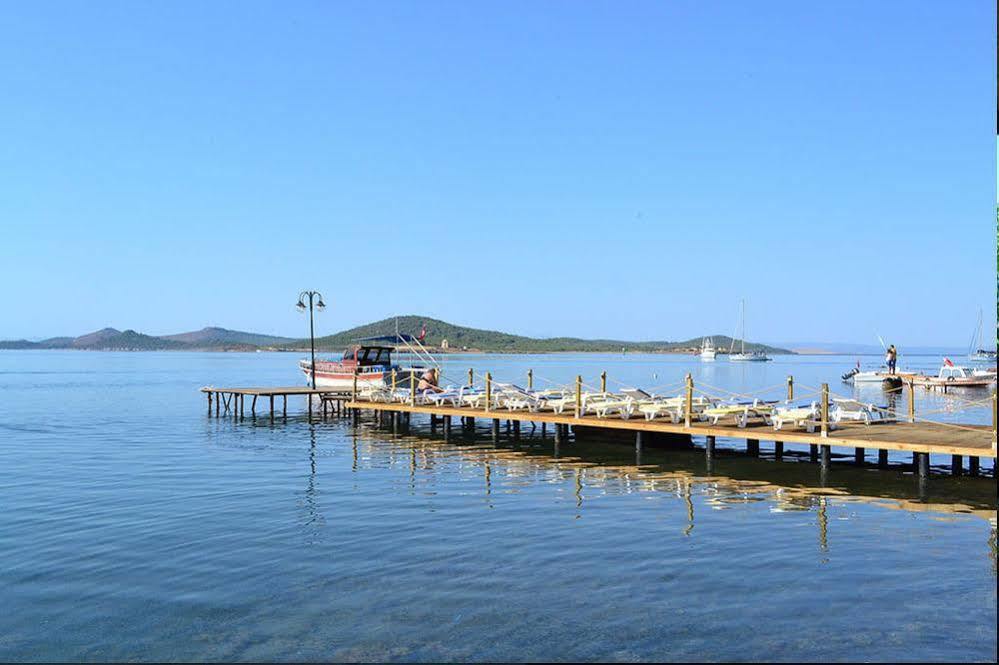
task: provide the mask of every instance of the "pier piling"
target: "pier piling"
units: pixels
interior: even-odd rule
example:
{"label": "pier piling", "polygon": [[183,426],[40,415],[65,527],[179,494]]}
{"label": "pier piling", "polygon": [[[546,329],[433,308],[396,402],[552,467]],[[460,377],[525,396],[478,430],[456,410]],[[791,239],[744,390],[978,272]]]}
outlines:
{"label": "pier piling", "polygon": [[917,469],[918,475],[922,478],[927,478],[930,472],[929,455],[928,453],[916,453],[917,461]]}
{"label": "pier piling", "polygon": [[774,441],[774,456],[776,461],[783,461],[784,446],[783,441]]}
{"label": "pier piling", "polygon": [[888,451],[885,449],[878,449],[878,468],[884,469],[888,467]]}

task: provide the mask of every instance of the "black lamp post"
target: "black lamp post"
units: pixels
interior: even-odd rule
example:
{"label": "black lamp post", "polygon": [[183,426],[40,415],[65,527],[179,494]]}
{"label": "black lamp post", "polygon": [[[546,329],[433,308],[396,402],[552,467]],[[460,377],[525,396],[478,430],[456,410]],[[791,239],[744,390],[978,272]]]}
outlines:
{"label": "black lamp post", "polygon": [[311,384],[313,389],[316,389],[315,366],[315,349],[314,326],[314,307],[321,311],[325,308],[322,296],[318,291],[310,291],[303,291],[300,295],[296,307],[302,312],[306,310],[305,300],[307,297],[310,320],[310,334],[311,356]]}

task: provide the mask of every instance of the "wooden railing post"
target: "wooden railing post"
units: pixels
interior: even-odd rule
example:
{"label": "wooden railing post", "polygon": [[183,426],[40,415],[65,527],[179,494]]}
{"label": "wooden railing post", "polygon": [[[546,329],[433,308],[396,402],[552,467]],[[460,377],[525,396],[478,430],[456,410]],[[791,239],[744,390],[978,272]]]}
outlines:
{"label": "wooden railing post", "polygon": [[577,375],[575,389],[575,417],[578,418],[581,416],[582,406],[582,379],[581,375]]}
{"label": "wooden railing post", "polygon": [[787,402],[789,403],[793,401],[794,397],[794,383],[793,376],[789,375],[787,378]]}
{"label": "wooden railing post", "polygon": [[602,371],[600,376],[601,382],[601,392],[607,392],[606,385],[607,379],[607,375],[606,371]]}
{"label": "wooden railing post", "polygon": [[488,411],[490,410],[491,398],[491,373],[486,371],[485,378],[485,410]]}
{"label": "wooden railing post", "polygon": [[416,403],[416,389],[417,387],[416,374],[415,370],[410,369],[410,380],[411,384],[410,397],[410,405],[415,407]]}
{"label": "wooden railing post", "polygon": [[829,388],[827,383],[823,383],[821,387],[821,437],[828,437],[829,407]]}
{"label": "wooden railing post", "polygon": [[908,415],[908,419],[910,423],[914,423],[915,419],[915,395],[914,382],[911,378],[908,383],[909,383],[909,392]]}
{"label": "wooden railing post", "polygon": [[533,369],[529,369],[527,373],[527,384],[528,390],[533,390]]}
{"label": "wooden railing post", "polygon": [[684,423],[687,428],[691,427],[692,413],[693,383],[692,375],[688,373],[685,378],[686,386],[684,406]]}
{"label": "wooden railing post", "polygon": [[994,456],[997,452],[997,421],[999,421],[999,412],[997,412],[997,394],[994,390],[992,397],[992,452]]}
{"label": "wooden railing post", "polygon": [[356,368],[353,373],[352,401],[356,402],[357,400],[358,388],[357,383],[358,385],[358,374]]}
{"label": "wooden railing post", "polygon": [[397,370],[393,369],[391,373],[391,378],[392,384],[391,382],[392,397],[394,398],[395,393],[397,388]]}

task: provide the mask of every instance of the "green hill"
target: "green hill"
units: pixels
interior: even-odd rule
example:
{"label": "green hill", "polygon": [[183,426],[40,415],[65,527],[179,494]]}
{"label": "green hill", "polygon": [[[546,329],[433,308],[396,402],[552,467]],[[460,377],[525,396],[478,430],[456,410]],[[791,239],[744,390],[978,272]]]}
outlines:
{"label": "green hill", "polygon": [[[325,350],[341,349],[362,338],[400,333],[418,336],[425,323],[427,332],[424,344],[433,347],[440,347],[443,340],[447,340],[450,351],[476,350],[492,352],[540,353],[553,352],[619,352],[623,348],[630,351],[655,352],[667,352],[700,348],[702,337],[681,341],[646,341],[640,342],[606,339],[589,340],[575,337],[535,338],[496,331],[466,327],[427,317],[408,315],[383,320],[350,329],[332,335],[316,338],[317,348]],[[791,353],[787,350],[746,341],[746,350],[762,350],[768,353]],[[727,350],[732,340],[728,336],[716,335],[713,340],[718,348]],[[308,345],[307,339],[295,344],[297,349]]]}

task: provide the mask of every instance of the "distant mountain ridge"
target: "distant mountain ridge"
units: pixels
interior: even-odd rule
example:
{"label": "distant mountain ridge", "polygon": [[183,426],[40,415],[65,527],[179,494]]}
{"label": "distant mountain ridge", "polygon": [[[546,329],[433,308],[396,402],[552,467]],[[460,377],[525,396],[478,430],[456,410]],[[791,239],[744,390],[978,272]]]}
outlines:
{"label": "distant mountain ridge", "polygon": [[227,329],[218,327],[206,327],[198,331],[160,336],[160,339],[172,340],[189,344],[214,347],[235,344],[250,345],[262,347],[292,344],[298,341],[297,339]]}
{"label": "distant mountain ridge", "polygon": [[131,330],[120,331],[114,328],[106,328],[76,337],[57,337],[35,342],[24,340],[0,341],[0,349],[67,349],[113,351],[192,350],[253,350],[266,347],[297,343],[295,339],[230,330],[214,327],[209,327],[198,331],[160,336],[151,336]]}
{"label": "distant mountain ridge", "polygon": [[[682,341],[630,341],[606,339],[587,339],[572,337],[536,338],[462,326],[429,317],[408,315],[384,319],[316,339],[316,349],[326,351],[343,349],[360,339],[401,333],[416,336],[426,327],[425,345],[440,348],[446,339],[449,351],[471,351],[525,353],[569,352],[618,352],[622,350],[648,352],[688,351],[699,347],[703,338],[698,337]],[[120,331],[114,328],[106,328],[76,337],[57,337],[35,342],[26,340],[0,341],[0,349],[57,349],[142,351],[163,350],[219,350],[240,351],[263,350],[301,350],[309,347],[309,339],[298,339],[212,327],[207,327],[197,331],[158,336],[147,335],[131,330]],[[790,353],[785,349],[746,341],[746,350],[761,350],[768,353]],[[727,350],[733,341],[728,335],[711,336],[719,350]]]}

